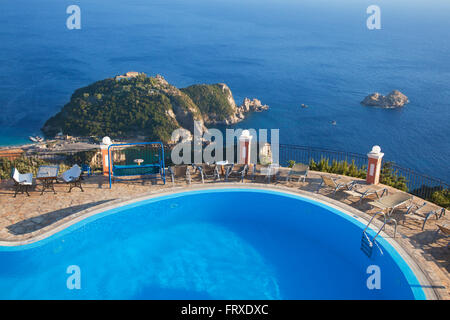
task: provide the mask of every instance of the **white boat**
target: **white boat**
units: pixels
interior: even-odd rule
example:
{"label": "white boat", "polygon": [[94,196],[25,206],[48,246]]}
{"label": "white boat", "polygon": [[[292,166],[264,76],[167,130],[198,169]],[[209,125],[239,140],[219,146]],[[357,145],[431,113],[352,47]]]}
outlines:
{"label": "white boat", "polygon": [[39,136],[29,136],[29,139],[33,142],[41,142],[45,140],[41,137]]}

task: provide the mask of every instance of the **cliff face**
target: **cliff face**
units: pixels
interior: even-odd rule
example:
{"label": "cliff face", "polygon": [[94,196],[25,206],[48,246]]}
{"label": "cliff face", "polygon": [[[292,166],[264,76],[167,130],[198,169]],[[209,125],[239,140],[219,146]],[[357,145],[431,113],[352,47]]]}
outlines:
{"label": "cliff face", "polygon": [[216,124],[223,124],[228,125],[242,121],[247,113],[252,112],[257,112],[269,109],[268,105],[264,105],[257,99],[250,100],[246,97],[240,106],[237,106],[230,89],[226,84],[221,83],[209,85],[204,84],[200,85],[195,85],[182,89],[181,90],[189,96],[199,107],[202,113],[204,120],[207,125]]}
{"label": "cliff face", "polygon": [[150,140],[156,140],[166,142],[171,142],[171,134],[176,129],[182,128],[193,133],[194,120],[199,122],[202,129],[206,130],[206,124],[231,124],[242,120],[247,112],[264,110],[268,108],[255,99],[251,101],[246,98],[241,106],[236,106],[231,90],[225,84],[203,85],[194,85],[180,90],[170,84],[161,76],[149,77],[144,74],[139,74],[134,77],[102,80],[75,91],[70,100],[59,113],[48,120],[41,129],[48,138],[61,131],[65,134],[77,136],[109,136],[113,138],[127,138],[139,136],[143,136]]}
{"label": "cliff face", "polygon": [[402,107],[409,102],[408,97],[397,90],[394,90],[388,94],[388,95],[384,96],[379,93],[374,93],[367,96],[361,103],[366,106],[372,106],[386,108],[395,108]]}

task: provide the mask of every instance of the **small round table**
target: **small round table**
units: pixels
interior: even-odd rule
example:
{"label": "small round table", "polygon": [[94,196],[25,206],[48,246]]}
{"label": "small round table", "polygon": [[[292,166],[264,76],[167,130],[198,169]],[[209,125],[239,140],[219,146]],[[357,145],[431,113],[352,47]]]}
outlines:
{"label": "small round table", "polygon": [[139,166],[145,161],[142,159],[135,159],[134,162],[138,164]]}

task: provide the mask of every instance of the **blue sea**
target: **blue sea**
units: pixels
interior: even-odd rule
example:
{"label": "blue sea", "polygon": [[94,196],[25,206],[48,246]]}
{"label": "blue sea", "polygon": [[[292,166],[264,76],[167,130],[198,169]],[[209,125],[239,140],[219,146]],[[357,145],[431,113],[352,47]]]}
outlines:
{"label": "blue sea", "polygon": [[[450,137],[450,2],[446,0],[339,0],[226,0],[94,0],[2,0],[0,14],[0,145],[11,145],[26,142],[29,134],[40,134],[40,127],[68,101],[74,90],[98,80],[133,70],[153,75],[161,74],[172,84],[182,87],[197,83],[212,83],[223,82],[229,85],[238,103],[245,97],[257,97],[272,108],[267,112],[253,114],[235,127],[246,128],[279,128],[281,142],[365,153],[375,144],[380,145],[387,158],[423,173],[449,181]],[[368,94],[376,91],[385,94],[396,88],[409,96],[410,103],[401,109],[391,110],[363,107],[359,102]],[[381,30],[370,30],[366,27],[367,7],[376,3],[381,9]],[[81,30],[67,30],[67,7],[73,3],[81,7]],[[307,104],[309,109],[299,108],[302,103]]]}

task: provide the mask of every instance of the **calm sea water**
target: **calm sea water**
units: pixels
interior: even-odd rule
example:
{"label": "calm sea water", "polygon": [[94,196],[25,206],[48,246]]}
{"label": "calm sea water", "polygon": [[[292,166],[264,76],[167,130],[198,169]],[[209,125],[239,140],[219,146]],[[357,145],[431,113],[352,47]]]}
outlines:
{"label": "calm sea water", "polygon": [[[444,0],[418,1],[376,1],[382,11],[382,30],[371,31],[366,28],[366,9],[373,1],[358,0],[338,1],[240,0],[219,1],[213,0],[131,0],[126,2],[115,0],[78,1],[54,0],[2,0],[0,14],[0,128],[0,145],[23,143],[29,134],[39,134],[39,129],[47,118],[57,112],[69,99],[75,89],[101,79],[132,70],[164,75],[169,82],[180,87],[196,83],[227,82],[239,103],[245,96],[257,97],[271,106],[270,111],[251,115],[237,126],[243,128],[280,128],[281,142],[365,153],[375,144],[380,145],[388,158],[427,174],[450,180],[448,160],[450,156],[449,128],[450,110],[450,41],[447,33],[450,28],[450,2]],[[386,93],[397,88],[410,98],[411,103],[399,110],[386,110],[362,107],[359,103],[367,94],[376,91]],[[82,30],[66,29],[66,7],[76,3],[82,8]],[[309,105],[309,109],[300,109],[302,103]]]}

